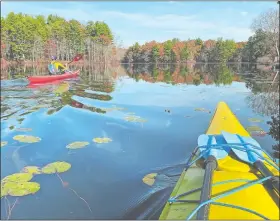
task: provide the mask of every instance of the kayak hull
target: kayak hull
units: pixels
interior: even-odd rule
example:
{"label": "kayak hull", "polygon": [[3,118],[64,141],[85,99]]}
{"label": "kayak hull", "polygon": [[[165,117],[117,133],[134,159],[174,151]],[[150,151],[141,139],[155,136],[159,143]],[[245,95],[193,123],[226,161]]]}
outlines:
{"label": "kayak hull", "polygon": [[[225,220],[258,220],[263,218],[252,213],[237,208],[238,207],[245,208],[263,215],[269,219],[279,219],[279,199],[279,195],[274,190],[268,190],[264,185],[258,184],[219,199],[215,201],[223,205],[218,205],[210,204],[207,219],[212,220],[224,219]],[[241,161],[231,152],[226,157],[218,161],[218,168],[213,172],[212,183],[213,184],[220,182],[224,184],[212,186],[211,198],[246,184],[246,182],[258,179],[261,175],[250,165]],[[244,128],[229,108],[226,103],[220,102],[218,106],[206,133],[208,135],[221,136],[222,132],[226,132],[240,135],[248,138],[250,135]],[[170,197],[174,197],[192,190],[203,186],[205,171],[202,160],[199,160],[189,168],[183,171]],[[166,204],[159,218],[160,219],[174,220],[185,219],[199,206],[201,190],[191,194],[181,197],[180,200],[195,200],[198,202],[192,203],[183,202],[167,203]],[[270,166],[266,165],[274,175],[279,176],[279,171]],[[224,205],[235,205],[235,208]],[[191,218],[196,220],[196,214]],[[217,139],[217,143],[222,142]],[[233,180],[236,182],[227,182]]]}
{"label": "kayak hull", "polygon": [[64,74],[58,75],[41,76],[29,76],[28,79],[31,85],[32,84],[42,84],[47,82],[51,82],[66,79],[73,78],[77,77],[80,73],[80,70],[79,70],[72,72],[68,72]]}

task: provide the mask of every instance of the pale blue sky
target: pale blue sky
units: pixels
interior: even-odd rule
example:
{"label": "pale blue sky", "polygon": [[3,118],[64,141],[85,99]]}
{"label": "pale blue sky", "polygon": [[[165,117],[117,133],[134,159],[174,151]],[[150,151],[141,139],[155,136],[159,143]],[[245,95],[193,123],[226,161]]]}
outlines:
{"label": "pale blue sky", "polygon": [[68,2],[51,1],[47,2],[30,2],[1,2],[1,16],[5,16],[12,11],[17,13],[20,12],[34,15],[41,14],[45,15],[52,14],[56,14],[67,19],[76,19],[82,22],[91,20],[96,21],[105,21],[111,28],[114,34],[122,43],[125,47],[129,46],[137,41],[142,44],[148,41],[156,40],[160,42],[177,37],[182,40],[199,37],[205,40],[221,37],[238,41],[246,41],[251,34],[250,27],[252,20],[262,12],[270,8],[278,8],[276,1],[256,1],[252,2],[248,1],[223,2],[219,1],[208,2],[204,1],[194,1],[182,2],[176,1],[154,2],[136,2],[115,2],[111,1],[105,2],[99,2],[95,1],[89,2],[80,2],[76,1]]}

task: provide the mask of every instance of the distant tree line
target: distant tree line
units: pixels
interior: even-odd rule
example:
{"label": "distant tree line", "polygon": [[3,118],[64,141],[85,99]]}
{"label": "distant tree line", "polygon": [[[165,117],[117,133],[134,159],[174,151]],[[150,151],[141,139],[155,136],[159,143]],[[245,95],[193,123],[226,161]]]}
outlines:
{"label": "distant tree line", "polygon": [[232,40],[224,40],[220,37],[217,41],[213,40],[202,41],[200,38],[191,40],[181,41],[178,39],[174,39],[159,43],[155,41],[149,42],[141,46],[137,43],[130,47],[127,51],[124,58],[124,62],[131,63],[144,63],[148,62],[161,63],[171,62],[173,63],[190,61],[191,60],[206,62],[211,61],[217,61],[217,62],[237,59],[241,59],[241,51],[246,43],[244,42],[240,42],[236,43]]}
{"label": "distant tree line", "polygon": [[273,61],[279,56],[279,11],[276,9],[271,9],[263,13],[252,22],[251,28],[254,32],[254,35],[249,38],[247,42],[236,42],[232,40],[227,40],[220,38],[216,40],[211,40],[202,41],[200,38],[183,41],[175,38],[161,43],[154,41],[145,43],[143,46],[136,43],[128,49],[123,60],[125,63],[164,63],[168,62],[173,63],[182,63],[187,61],[212,62],[225,62],[229,61],[236,62],[257,62],[259,58],[266,57],[268,60]]}
{"label": "distant tree line", "polygon": [[17,60],[22,60],[37,61],[49,59],[51,55],[56,55],[59,60],[71,60],[76,53],[84,53],[88,59],[88,60],[96,62],[106,62],[106,59],[111,59],[116,53],[116,48],[114,44],[112,31],[106,23],[98,21],[94,22],[90,21],[85,25],[76,20],[72,19],[68,21],[61,17],[54,15],[50,15],[46,18],[40,15],[34,16],[20,13],[16,14],[12,12],[5,17],[1,17],[1,57],[8,61]]}

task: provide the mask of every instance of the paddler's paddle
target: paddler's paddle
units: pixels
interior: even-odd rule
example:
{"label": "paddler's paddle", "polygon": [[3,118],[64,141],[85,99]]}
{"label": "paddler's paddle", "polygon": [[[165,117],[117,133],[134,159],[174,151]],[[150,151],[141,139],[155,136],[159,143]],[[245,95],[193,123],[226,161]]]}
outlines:
{"label": "paddler's paddle", "polygon": [[[70,63],[78,61],[83,58],[83,55],[82,54],[78,54],[69,62],[65,64],[67,65],[71,64]],[[66,70],[68,69],[63,69]]]}
{"label": "paddler's paddle", "polygon": [[[210,146],[214,144],[217,144],[216,140],[214,136],[209,136],[204,134],[199,136],[198,141],[198,146],[204,146],[209,145],[209,147],[201,147],[199,148],[201,152],[203,151],[207,151],[208,148],[210,148],[209,152],[203,156],[206,159],[205,164],[205,172],[202,189],[200,197],[200,203],[202,203],[210,199],[211,195],[212,187],[212,183],[213,171],[217,169],[218,165],[218,160],[221,159],[225,158],[228,154],[228,153],[224,148],[212,147]],[[208,219],[209,209],[209,204],[208,204],[199,209],[197,213],[197,219],[200,220],[206,220]]]}
{"label": "paddler's paddle", "polygon": [[67,65],[73,62],[80,61],[78,60],[82,59],[83,55],[81,54],[77,54],[71,61],[67,63]]}
{"label": "paddler's paddle", "polygon": [[270,182],[273,188],[279,195],[279,178],[277,179],[273,173],[264,165],[262,157],[264,152],[262,151],[260,146],[258,142],[252,138],[250,137],[242,137],[239,135],[229,133],[225,132],[222,132],[222,134],[225,139],[227,143],[241,143],[239,144],[249,143],[261,149],[254,149],[248,145],[244,145],[244,151],[235,148],[231,148],[238,158],[245,162],[246,162],[252,165],[264,176],[271,176],[276,178],[270,180]]}

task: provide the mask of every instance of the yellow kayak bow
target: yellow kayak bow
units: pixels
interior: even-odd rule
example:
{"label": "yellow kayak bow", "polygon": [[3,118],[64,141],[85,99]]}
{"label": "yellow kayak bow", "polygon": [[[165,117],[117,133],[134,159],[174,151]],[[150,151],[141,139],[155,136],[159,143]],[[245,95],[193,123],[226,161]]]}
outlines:
{"label": "yellow kayak bow", "polygon": [[[202,219],[206,220],[221,219],[246,219],[250,220],[263,219],[279,220],[279,189],[275,189],[275,182],[279,184],[279,168],[274,162],[272,158],[258,144],[243,127],[225,102],[220,102],[205,135],[201,135],[198,139],[198,146],[189,163],[186,168],[182,173],[173,191],[160,216],[160,219],[171,219],[175,220],[182,219]],[[267,170],[264,172],[256,165],[257,161]]]}

